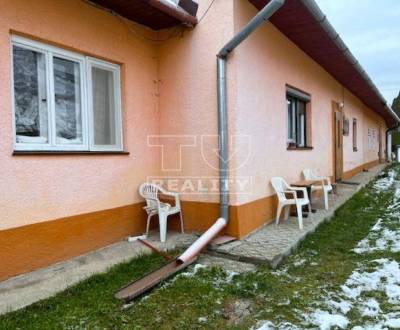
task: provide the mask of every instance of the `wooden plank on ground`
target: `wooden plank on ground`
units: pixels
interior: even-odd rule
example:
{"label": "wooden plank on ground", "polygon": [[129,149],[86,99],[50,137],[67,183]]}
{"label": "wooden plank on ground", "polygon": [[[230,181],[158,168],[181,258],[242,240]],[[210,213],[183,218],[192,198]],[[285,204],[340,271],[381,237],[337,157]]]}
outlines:
{"label": "wooden plank on ground", "polygon": [[159,283],[187,267],[195,261],[198,258],[196,257],[186,263],[180,264],[175,260],[174,260],[154,271],[149,273],[141,278],[128,284],[115,293],[115,297],[124,301],[127,302],[132,300],[136,297],[151,289]]}

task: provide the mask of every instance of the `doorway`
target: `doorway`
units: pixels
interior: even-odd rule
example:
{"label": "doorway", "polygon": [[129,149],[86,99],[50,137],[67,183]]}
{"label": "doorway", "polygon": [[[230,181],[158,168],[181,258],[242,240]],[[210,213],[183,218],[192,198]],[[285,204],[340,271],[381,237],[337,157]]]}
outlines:
{"label": "doorway", "polygon": [[341,181],[343,174],[343,114],[337,102],[332,102],[333,110],[333,143],[334,149],[333,147],[334,173],[334,181]]}
{"label": "doorway", "polygon": [[381,127],[379,127],[379,132],[378,136],[379,142],[379,149],[378,151],[379,163],[384,163],[385,161],[384,157],[383,144],[383,135],[384,137],[383,128]]}

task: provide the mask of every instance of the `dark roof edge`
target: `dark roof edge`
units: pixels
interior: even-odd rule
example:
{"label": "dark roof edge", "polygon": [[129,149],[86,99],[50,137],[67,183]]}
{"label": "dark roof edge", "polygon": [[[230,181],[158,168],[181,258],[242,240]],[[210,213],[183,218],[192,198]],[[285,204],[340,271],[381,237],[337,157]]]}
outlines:
{"label": "dark roof edge", "polygon": [[175,5],[165,0],[151,0],[147,3],[153,7],[161,11],[170,16],[175,18],[185,24],[191,27],[194,27],[197,23],[198,21],[196,17],[191,15],[183,9],[178,5]]}
{"label": "dark roof edge", "polygon": [[314,0],[300,0],[304,6],[320,25],[330,38],[340,50],[353,66],[359,73],[366,82],[375,93],[381,101],[383,105],[394,120],[400,123],[400,119],[387,103],[387,102],[369,76],[349,49],[336,31],[330,23],[326,16],[322,11]]}
{"label": "dark roof edge", "polygon": [[400,124],[400,119],[399,117],[395,112],[390,106],[386,104],[386,106],[388,110],[388,111],[391,115],[393,119],[398,123],[396,124]]}

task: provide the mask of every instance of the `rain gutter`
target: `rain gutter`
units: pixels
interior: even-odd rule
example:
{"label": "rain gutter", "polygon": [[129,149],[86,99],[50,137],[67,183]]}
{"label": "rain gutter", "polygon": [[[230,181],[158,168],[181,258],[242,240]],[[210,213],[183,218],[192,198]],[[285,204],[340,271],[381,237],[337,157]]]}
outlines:
{"label": "rain gutter", "polygon": [[188,26],[193,27],[198,23],[198,21],[196,17],[191,15],[175,3],[165,0],[149,0],[148,4],[157,9],[170,16],[175,18],[183,23]]}
{"label": "rain gutter", "polygon": [[367,83],[372,90],[373,90],[380,100],[382,104],[386,109],[395,122],[400,123],[400,119],[387,103],[387,102],[366,72],[362,67],[358,61],[351,52],[339,35],[330,23],[325,14],[323,13],[314,0],[300,0],[314,18],[322,28],[327,34],[332,41],[340,50],[347,59],[358,72]]}

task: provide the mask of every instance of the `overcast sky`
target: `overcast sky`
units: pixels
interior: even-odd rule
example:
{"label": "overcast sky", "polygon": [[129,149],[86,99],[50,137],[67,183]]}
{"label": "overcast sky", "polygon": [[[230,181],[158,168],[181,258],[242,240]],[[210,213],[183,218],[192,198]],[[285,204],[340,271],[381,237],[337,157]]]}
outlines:
{"label": "overcast sky", "polygon": [[370,76],[390,105],[392,104],[393,98],[399,94],[400,86],[400,0],[316,0],[322,10],[327,16],[329,20],[354,55]]}

